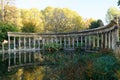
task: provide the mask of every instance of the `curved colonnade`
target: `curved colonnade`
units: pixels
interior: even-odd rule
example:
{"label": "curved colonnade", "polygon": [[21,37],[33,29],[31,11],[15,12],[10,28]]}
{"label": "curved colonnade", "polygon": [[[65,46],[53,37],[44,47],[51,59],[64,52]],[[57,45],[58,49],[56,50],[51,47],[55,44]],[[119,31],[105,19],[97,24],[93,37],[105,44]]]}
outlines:
{"label": "curved colonnade", "polygon": [[[108,48],[115,49],[116,43],[117,42],[119,41],[119,32],[118,27],[114,21],[111,21],[111,23],[105,26],[93,29],[86,30],[78,32],[65,33],[49,34],[30,33],[26,33],[12,32],[8,32],[8,49],[9,51],[20,50],[18,51],[25,50],[44,50],[44,46],[51,43],[59,45],[61,48],[66,49],[74,49],[78,47],[84,48],[85,49],[104,48]],[[13,39],[12,41],[10,40]]]}
{"label": "curved colonnade", "polygon": [[[93,50],[97,48],[97,49],[108,48],[115,50],[115,49],[119,50],[117,43],[119,42],[119,27],[118,27],[116,22],[115,21],[111,21],[108,25],[93,29],[86,30],[78,32],[63,33],[51,34],[46,34],[32,33],[28,33],[12,32],[8,32],[8,59],[8,70],[17,66],[24,66],[25,63],[26,65],[26,61],[28,65],[32,64],[34,64],[30,62],[35,60],[33,60],[32,59],[36,58],[35,57],[33,53],[32,56],[30,51],[43,50],[45,49],[45,45],[48,44],[56,44],[60,46],[62,48],[66,50],[74,50],[76,48],[81,48],[87,50]],[[26,54],[22,54],[21,51],[27,51],[29,52]],[[13,59],[11,59],[11,56],[13,56]],[[23,63],[21,64],[17,64],[17,62],[19,63]],[[40,53],[38,53],[39,55],[40,57]],[[9,52],[14,51],[11,53]],[[2,55],[5,56],[5,54]],[[43,58],[39,57],[40,58],[42,59]],[[13,63],[13,64],[11,63],[12,61]],[[22,52],[24,53],[26,52]],[[19,52],[16,52],[17,51]],[[24,57],[21,57],[22,56]]]}

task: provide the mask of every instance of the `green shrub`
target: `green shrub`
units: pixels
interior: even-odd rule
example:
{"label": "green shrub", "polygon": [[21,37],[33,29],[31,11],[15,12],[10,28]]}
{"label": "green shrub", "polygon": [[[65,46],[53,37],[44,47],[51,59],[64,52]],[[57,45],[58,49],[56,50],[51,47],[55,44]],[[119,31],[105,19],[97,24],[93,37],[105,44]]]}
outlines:
{"label": "green shrub", "polygon": [[56,51],[60,49],[61,48],[59,44],[53,43],[48,43],[50,44],[45,44],[44,46],[45,50],[52,51]]}

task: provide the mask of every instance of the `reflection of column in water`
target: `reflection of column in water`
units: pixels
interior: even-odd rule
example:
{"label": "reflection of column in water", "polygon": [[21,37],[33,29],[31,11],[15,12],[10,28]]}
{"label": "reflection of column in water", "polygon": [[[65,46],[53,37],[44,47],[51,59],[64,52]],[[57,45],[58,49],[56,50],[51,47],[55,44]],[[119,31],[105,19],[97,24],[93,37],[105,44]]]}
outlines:
{"label": "reflection of column in water", "polygon": [[35,62],[35,54],[37,53],[33,52],[33,62]]}
{"label": "reflection of column in water", "polygon": [[8,52],[8,71],[12,70],[11,69],[10,65],[11,67],[11,60],[10,62],[11,58],[11,54],[9,50]]}
{"label": "reflection of column in water", "polygon": [[31,52],[29,52],[29,64],[31,61]]}
{"label": "reflection of column in water", "polygon": [[21,64],[21,52],[19,50],[19,64]]}
{"label": "reflection of column in water", "polygon": [[14,65],[16,65],[16,52],[14,52]]}
{"label": "reflection of column in water", "polygon": [[26,63],[26,52],[24,52],[24,63]]}
{"label": "reflection of column in water", "polygon": [[43,60],[42,56],[39,50],[38,53],[38,61],[40,62],[44,61]]}
{"label": "reflection of column in water", "polygon": [[39,52],[39,62],[42,62],[43,60],[43,58],[40,51]]}
{"label": "reflection of column in water", "polygon": [[6,52],[2,51],[2,61],[4,61],[4,57],[5,53]]}
{"label": "reflection of column in water", "polygon": [[10,51],[8,51],[8,67],[10,67],[10,66],[11,61],[10,63],[11,56]]}

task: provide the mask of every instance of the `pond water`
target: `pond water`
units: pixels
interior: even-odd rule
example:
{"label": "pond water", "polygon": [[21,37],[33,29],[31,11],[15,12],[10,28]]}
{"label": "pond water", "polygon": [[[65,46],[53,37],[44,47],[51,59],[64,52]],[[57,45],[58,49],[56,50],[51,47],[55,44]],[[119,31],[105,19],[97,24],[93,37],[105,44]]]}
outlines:
{"label": "pond water", "polygon": [[0,80],[58,80],[60,79],[59,72],[56,71],[58,71],[62,68],[60,67],[67,64],[67,62],[78,59],[81,54],[80,52],[68,51],[59,51],[55,52],[39,51],[28,51],[24,52],[26,51],[22,51],[20,52],[11,52],[1,53],[0,58],[1,56],[0,65],[1,68],[0,73]]}
{"label": "pond water", "polygon": [[89,53],[77,51],[78,52],[72,51],[59,51],[55,52],[39,51],[23,51],[19,52],[20,51],[16,52],[0,53],[0,80],[88,80],[92,79],[93,80],[119,80],[120,78],[120,63],[113,55],[106,53],[108,54],[96,53]]}

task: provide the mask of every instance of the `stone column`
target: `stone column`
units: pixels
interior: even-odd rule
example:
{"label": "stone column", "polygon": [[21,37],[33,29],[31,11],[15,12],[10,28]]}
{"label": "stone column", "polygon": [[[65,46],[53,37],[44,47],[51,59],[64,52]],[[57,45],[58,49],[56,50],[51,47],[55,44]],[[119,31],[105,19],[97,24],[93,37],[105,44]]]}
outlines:
{"label": "stone column", "polygon": [[97,34],[97,46],[99,49],[99,34]]}
{"label": "stone column", "polygon": [[85,37],[85,46],[84,46],[86,50],[87,46],[87,34]]}
{"label": "stone column", "polygon": [[102,32],[101,37],[101,48],[104,48],[103,43],[104,45],[103,40],[103,36],[104,34]]}
{"label": "stone column", "polygon": [[24,37],[24,49],[26,49],[26,37]]}
{"label": "stone column", "polygon": [[59,38],[55,37],[55,42],[57,46],[58,43],[58,39]]}
{"label": "stone column", "polygon": [[89,43],[89,48],[91,48],[91,35],[89,35],[89,40],[88,43],[89,41],[88,45]]}
{"label": "stone column", "polygon": [[53,37],[51,37],[51,43],[53,43]]}
{"label": "stone column", "polygon": [[43,49],[44,51],[45,40],[46,39],[42,38]]}
{"label": "stone column", "polygon": [[111,35],[109,31],[108,36],[108,38],[109,48],[111,48]]}
{"label": "stone column", "polygon": [[112,48],[114,51],[115,47],[115,31],[112,31]]}
{"label": "stone column", "polygon": [[114,49],[115,49],[117,45],[116,44],[118,41],[119,43],[119,30],[118,26],[115,26],[114,35]]}
{"label": "stone column", "polygon": [[70,36],[68,36],[68,48],[70,48]]}
{"label": "stone column", "polygon": [[91,36],[93,37],[92,44],[93,42],[93,49],[96,47],[95,44],[96,43],[95,38],[96,40],[95,35]]}
{"label": "stone column", "polygon": [[21,37],[19,35],[19,49],[21,49]]}
{"label": "stone column", "polygon": [[49,44],[49,39],[48,41],[49,38],[47,36],[46,40],[46,44]]}
{"label": "stone column", "polygon": [[29,49],[31,49],[31,37],[29,37]]}
{"label": "stone column", "polygon": [[64,35],[64,48],[66,48],[66,37]]}
{"label": "stone column", "polygon": [[78,36],[76,38],[77,46],[77,48],[79,44],[78,40]]}
{"label": "stone column", "polygon": [[37,37],[34,37],[34,49],[36,49],[36,41],[35,38]]}
{"label": "stone column", "polygon": [[16,48],[16,40],[14,35],[14,51]]}
{"label": "stone column", "polygon": [[74,45],[74,37],[72,37],[72,42],[73,48],[75,48]]}
{"label": "stone column", "polygon": [[[81,47],[83,47],[83,36],[79,36],[81,37]],[[84,43],[84,45],[85,45],[85,44]]]}
{"label": "stone column", "polygon": [[10,36],[8,34],[8,50],[10,50],[11,49],[10,44]]}
{"label": "stone column", "polygon": [[107,45],[107,39],[108,37],[106,32],[105,34],[105,48],[109,47]]}
{"label": "stone column", "polygon": [[40,36],[38,39],[38,48],[40,51]]}
{"label": "stone column", "polygon": [[60,47],[62,47],[62,39],[60,35]]}
{"label": "stone column", "polygon": [[118,25],[115,31],[116,35],[115,33],[116,37],[116,42],[119,42],[119,28]]}

